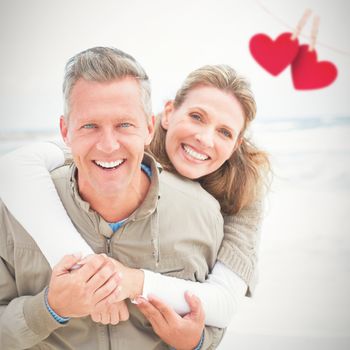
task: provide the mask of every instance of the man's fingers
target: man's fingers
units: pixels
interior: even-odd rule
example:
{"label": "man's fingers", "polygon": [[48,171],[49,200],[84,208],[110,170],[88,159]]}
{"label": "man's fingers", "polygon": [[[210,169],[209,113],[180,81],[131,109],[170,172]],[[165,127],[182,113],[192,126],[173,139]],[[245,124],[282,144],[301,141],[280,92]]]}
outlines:
{"label": "man's fingers", "polygon": [[[87,284],[88,288],[93,292],[97,290],[107,282],[107,281],[112,278],[117,279],[120,277],[115,275],[115,270],[113,262],[109,260],[105,262],[105,264],[88,280]],[[111,276],[115,276],[115,278],[113,277]]]}
{"label": "man's fingers", "polygon": [[83,266],[75,272],[80,275],[82,279],[86,282],[95,275],[97,271],[101,269],[101,267],[105,264],[107,260],[106,256],[94,254],[87,257],[82,260],[79,261],[79,263]]}
{"label": "man's fingers", "polygon": [[160,312],[167,322],[168,323],[176,322],[180,317],[174,310],[157,297],[151,294],[149,295],[148,296],[148,301]]}
{"label": "man's fingers", "polygon": [[121,289],[121,286],[119,286],[117,281],[116,278],[110,278],[106,283],[106,284],[101,287],[94,293],[93,298],[93,302],[97,308],[100,305],[107,304],[105,305],[114,303],[118,300],[118,296]]}
{"label": "man's fingers", "polygon": [[199,298],[190,292],[186,292],[185,295],[185,299],[188,304],[190,308],[190,313],[189,313],[183,318],[190,318],[194,320],[204,321],[205,317],[204,311],[201,302]]}
{"label": "man's fingers", "polygon": [[75,253],[77,254],[65,255],[53,269],[53,273],[58,276],[62,274],[67,273],[81,258],[81,253]]}
{"label": "man's fingers", "polygon": [[148,319],[152,326],[155,332],[158,333],[158,330],[167,325],[167,323],[163,316],[156,307],[146,300],[141,297],[137,299],[137,306],[138,308],[144,316]]}

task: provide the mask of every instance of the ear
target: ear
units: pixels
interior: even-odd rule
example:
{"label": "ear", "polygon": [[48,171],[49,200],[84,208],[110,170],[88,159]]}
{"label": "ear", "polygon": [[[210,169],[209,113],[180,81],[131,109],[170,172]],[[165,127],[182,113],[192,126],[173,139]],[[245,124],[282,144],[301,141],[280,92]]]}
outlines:
{"label": "ear", "polygon": [[237,140],[233,150],[232,154],[239,148],[243,141],[243,136],[239,136],[239,138]]}
{"label": "ear", "polygon": [[174,110],[174,101],[170,100],[172,101],[169,101],[165,104],[163,112],[161,118],[161,124],[164,129],[167,130],[169,125],[169,121]]}
{"label": "ear", "polygon": [[147,130],[148,132],[145,141],[145,145],[149,145],[151,142],[153,138],[155,130],[155,117],[156,116],[152,115],[149,122],[147,126]]}
{"label": "ear", "polygon": [[69,145],[68,130],[68,123],[65,117],[62,115],[60,118],[60,131],[63,139],[67,146],[71,146]]}

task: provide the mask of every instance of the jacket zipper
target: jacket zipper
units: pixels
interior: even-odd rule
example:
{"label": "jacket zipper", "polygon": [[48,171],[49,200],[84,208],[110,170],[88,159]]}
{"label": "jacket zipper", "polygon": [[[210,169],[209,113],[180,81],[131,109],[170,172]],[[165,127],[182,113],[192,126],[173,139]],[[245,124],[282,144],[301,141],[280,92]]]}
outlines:
{"label": "jacket zipper", "polygon": [[109,257],[111,250],[111,238],[106,238],[106,248],[107,254]]}
{"label": "jacket zipper", "polygon": [[[109,342],[108,348],[111,349],[113,348],[111,340],[111,330],[109,325],[106,325],[108,340],[108,344]],[[106,237],[106,251],[108,256],[110,256],[111,250],[111,238]]]}

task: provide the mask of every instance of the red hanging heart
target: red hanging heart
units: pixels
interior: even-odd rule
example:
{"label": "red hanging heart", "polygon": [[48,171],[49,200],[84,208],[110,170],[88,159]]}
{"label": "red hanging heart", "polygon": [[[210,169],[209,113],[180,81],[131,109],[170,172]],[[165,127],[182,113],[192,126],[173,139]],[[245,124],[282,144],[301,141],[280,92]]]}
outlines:
{"label": "red hanging heart", "polygon": [[266,70],[273,75],[276,76],[280,73],[291,63],[298,53],[299,45],[297,38],[293,40],[291,39],[292,33],[283,33],[274,41],[268,36],[264,34],[257,34],[251,38],[249,46],[250,47],[250,51],[255,60]]}
{"label": "red hanging heart", "polygon": [[328,61],[317,61],[317,54],[315,50],[309,51],[309,45],[301,45],[297,56],[292,64],[292,76],[293,82],[295,89],[302,90],[306,90],[317,89],[325,87],[333,83],[337,76],[337,70],[336,66],[332,63]]}

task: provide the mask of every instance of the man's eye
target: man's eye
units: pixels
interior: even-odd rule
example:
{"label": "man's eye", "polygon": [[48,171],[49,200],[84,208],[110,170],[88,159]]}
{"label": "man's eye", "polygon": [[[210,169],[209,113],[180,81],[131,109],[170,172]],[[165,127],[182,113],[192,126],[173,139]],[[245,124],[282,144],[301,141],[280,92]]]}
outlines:
{"label": "man's eye", "polygon": [[92,129],[96,127],[96,124],[88,123],[90,124],[86,124],[81,127],[84,129]]}
{"label": "man's eye", "polygon": [[128,128],[132,126],[132,124],[127,122],[123,122],[125,123],[121,123],[120,122],[119,127],[124,128]]}
{"label": "man's eye", "polygon": [[200,115],[196,113],[192,113],[191,115],[190,113],[190,117],[193,119],[200,121],[202,120],[201,115]]}
{"label": "man's eye", "polygon": [[229,130],[225,129],[220,129],[220,133],[224,136],[228,138],[231,138],[232,136],[232,134]]}

